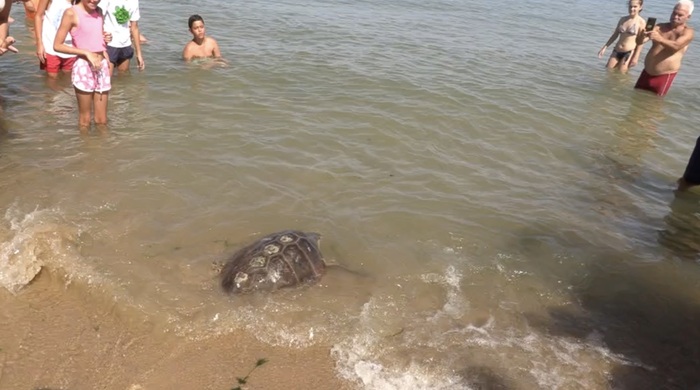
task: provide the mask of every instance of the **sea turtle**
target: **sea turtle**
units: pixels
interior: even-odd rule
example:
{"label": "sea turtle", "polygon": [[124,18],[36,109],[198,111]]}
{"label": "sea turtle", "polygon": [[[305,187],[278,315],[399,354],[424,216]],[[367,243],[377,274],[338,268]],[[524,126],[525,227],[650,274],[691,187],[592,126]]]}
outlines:
{"label": "sea turtle", "polygon": [[260,290],[274,290],[318,281],[325,274],[326,264],[320,250],[320,234],[316,233],[291,230],[287,230],[267,235],[238,251],[230,257],[220,272],[221,284],[224,291],[231,293],[242,293]]}

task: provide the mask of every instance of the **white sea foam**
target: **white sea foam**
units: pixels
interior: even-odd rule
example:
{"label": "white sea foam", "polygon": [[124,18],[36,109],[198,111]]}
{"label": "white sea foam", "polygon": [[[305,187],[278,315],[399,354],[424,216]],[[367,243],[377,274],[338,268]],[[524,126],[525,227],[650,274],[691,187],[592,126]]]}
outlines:
{"label": "white sea foam", "polygon": [[15,293],[32,281],[39,272],[44,264],[40,257],[41,249],[36,237],[51,232],[51,227],[41,222],[47,214],[51,214],[51,210],[35,210],[24,215],[19,214],[16,207],[12,206],[6,211],[4,219],[7,224],[3,229],[3,239],[0,245],[0,285],[9,291]]}
{"label": "white sea foam", "polygon": [[[415,332],[430,331],[441,326],[435,324],[443,319],[459,318],[468,306],[466,302],[459,294],[462,274],[450,265],[442,275],[434,274],[422,275],[421,279],[427,284],[437,284],[443,287],[447,293],[442,307],[428,313],[428,317],[421,320],[420,331],[411,326],[407,329],[401,325],[412,325],[413,319],[406,317],[405,302],[398,303],[393,296],[374,297],[364,305],[359,317],[359,327],[355,334],[332,346],[331,355],[336,361],[336,369],[341,377],[360,384],[366,389],[388,390],[399,389],[469,389],[463,380],[445,365],[438,364],[430,357],[419,353],[411,354],[422,342],[413,337]],[[402,337],[406,331],[406,337]]]}
{"label": "white sea foam", "polygon": [[397,366],[381,361],[382,341],[375,336],[367,334],[360,334],[347,341],[335,345],[331,351],[331,355],[336,361],[336,368],[341,376],[346,379],[361,384],[365,389],[372,390],[431,389],[469,389],[466,385],[462,383],[460,378],[449,373],[432,371],[423,366],[420,362],[412,361],[406,366]]}
{"label": "white sea foam", "polygon": [[35,209],[27,213],[14,204],[5,211],[4,222],[0,227],[0,286],[15,294],[31,282],[44,266],[48,265],[65,270],[69,281],[73,276],[84,275],[87,282],[91,283],[95,276],[85,270],[90,267],[78,266],[75,260],[79,258],[75,243],[78,233],[78,229],[62,223],[60,211],[56,209]]}

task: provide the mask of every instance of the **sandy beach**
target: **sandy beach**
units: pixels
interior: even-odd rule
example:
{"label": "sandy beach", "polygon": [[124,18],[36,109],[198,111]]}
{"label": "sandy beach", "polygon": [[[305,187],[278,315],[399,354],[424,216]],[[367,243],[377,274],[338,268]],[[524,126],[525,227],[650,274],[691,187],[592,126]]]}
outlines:
{"label": "sandy beach", "polygon": [[262,357],[269,360],[251,374],[244,389],[350,389],[354,386],[337,378],[334,372],[334,363],[329,355],[330,346],[320,346],[292,351],[263,344],[247,334],[231,334],[200,341],[193,341],[161,332],[135,314],[115,311],[114,306],[82,293],[80,286],[66,285],[63,279],[43,271],[34,281],[15,296],[4,290],[0,291],[0,389],[49,389],[53,390],[108,389],[140,390],[153,389],[230,389],[237,386],[236,378],[245,376]]}

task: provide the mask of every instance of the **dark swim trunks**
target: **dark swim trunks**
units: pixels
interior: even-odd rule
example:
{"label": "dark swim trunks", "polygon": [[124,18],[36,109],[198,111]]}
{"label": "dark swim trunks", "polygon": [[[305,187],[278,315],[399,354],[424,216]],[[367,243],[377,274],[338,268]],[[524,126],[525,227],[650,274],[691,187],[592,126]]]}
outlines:
{"label": "dark swim trunks", "polygon": [[667,93],[670,88],[673,81],[677,73],[670,73],[658,75],[651,75],[644,70],[643,70],[634,88],[647,90],[655,93],[659,96],[663,96]]}
{"label": "dark swim trunks", "polygon": [[692,153],[687,165],[684,173],[683,178],[688,184],[695,185],[700,184],[700,137],[698,137],[695,147]]}
{"label": "dark swim trunks", "polygon": [[632,51],[622,52],[620,52],[613,50],[613,53],[618,61],[622,61],[625,62],[631,57],[632,53]]}
{"label": "dark swim trunks", "polygon": [[120,65],[123,61],[130,60],[134,55],[134,51],[132,47],[133,46],[129,46],[121,48],[115,48],[107,45],[107,50],[110,62],[116,65]]}

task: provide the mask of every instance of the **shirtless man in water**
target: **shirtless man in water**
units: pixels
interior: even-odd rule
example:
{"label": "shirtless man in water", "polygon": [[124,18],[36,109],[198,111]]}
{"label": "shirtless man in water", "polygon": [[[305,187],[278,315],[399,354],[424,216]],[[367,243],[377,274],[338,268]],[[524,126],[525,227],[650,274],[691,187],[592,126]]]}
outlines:
{"label": "shirtless man in water", "polygon": [[198,15],[191,15],[188,21],[189,29],[193,36],[193,39],[185,47],[183,51],[183,59],[186,61],[190,61],[197,58],[221,58],[219,47],[215,39],[205,36],[205,28],[203,18]]}
{"label": "shirtless man in water", "polygon": [[660,96],[666,95],[681,65],[683,57],[687,50],[690,43],[694,37],[694,31],[691,27],[687,26],[687,22],[693,12],[694,4],[691,0],[679,0],[675,6],[671,15],[669,23],[662,23],[657,25],[649,32],[642,31],[637,38],[638,45],[630,62],[630,66],[634,66],[637,62],[643,44],[650,39],[653,43],[645,58],[644,68],[634,88],[649,90]]}

